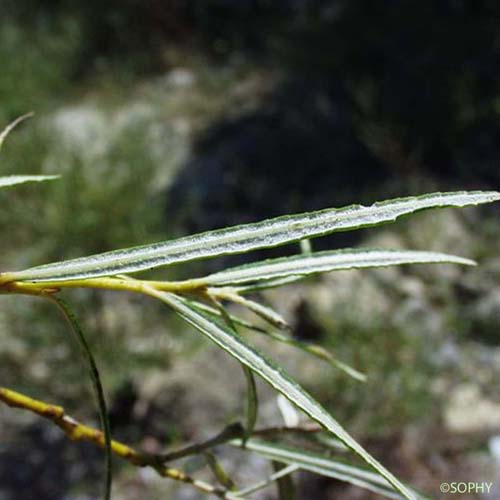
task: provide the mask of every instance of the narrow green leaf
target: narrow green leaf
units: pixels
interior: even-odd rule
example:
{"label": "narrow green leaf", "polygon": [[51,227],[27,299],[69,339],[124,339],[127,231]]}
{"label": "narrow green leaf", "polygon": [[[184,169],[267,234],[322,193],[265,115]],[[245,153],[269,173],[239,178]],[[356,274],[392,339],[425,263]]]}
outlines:
{"label": "narrow green leaf", "polygon": [[[240,363],[244,373],[247,389],[247,393],[245,413],[246,418],[245,421],[245,438],[248,439],[252,434],[257,420],[258,412],[258,398],[256,385],[253,373],[245,364]],[[236,334],[238,334],[236,326],[227,310],[223,306],[222,304],[212,297],[212,300],[216,307],[216,310],[223,319],[228,327]]]}
{"label": "narrow green leaf", "polygon": [[61,176],[55,175],[13,175],[9,176],[4,176],[0,177],[0,188],[6,187],[32,182],[41,182],[58,179]]}
{"label": "narrow green leaf", "polygon": [[[261,440],[251,439],[245,444],[245,449],[252,451],[270,460],[278,461],[287,464],[292,464],[296,465],[302,469],[321,475],[349,483],[374,492],[390,498],[400,499],[402,497],[393,491],[389,483],[381,476],[363,468],[350,465],[338,460],[333,459],[325,456],[286,446]],[[241,447],[242,441],[238,439],[229,443]],[[423,498],[422,496],[412,491],[415,498]]]}
{"label": "narrow green leaf", "polygon": [[16,280],[42,281],[64,280],[116,275],[122,273],[131,273],[156,267],[199,259],[218,257],[223,255],[247,252],[261,248],[278,246],[308,238],[312,238],[338,231],[344,231],[374,226],[395,221],[399,217],[430,208],[461,207],[500,200],[500,193],[491,192],[465,192],[437,193],[414,197],[401,198],[374,204],[368,207],[355,205],[339,209],[329,209],[275,218],[252,224],[231,227],[155,244],[119,250],[91,256],[39,266],[9,275]]}
{"label": "narrow green leaf", "polygon": [[234,489],[235,485],[234,481],[230,477],[222,465],[217,459],[213,453],[205,451],[204,456],[209,467],[219,483],[225,488],[229,490]]}
{"label": "narrow green leaf", "polygon": [[246,439],[250,437],[254,431],[257,420],[258,414],[258,400],[257,389],[255,379],[253,373],[250,368],[242,364],[244,371],[246,381],[247,391],[246,416],[245,435]]}
{"label": "narrow green leaf", "polygon": [[52,295],[50,297],[57,305],[63,314],[75,335],[82,352],[89,371],[98,406],[99,414],[104,435],[105,445],[105,451],[106,473],[104,499],[110,500],[111,496],[112,474],[112,464],[111,433],[104,393],[98,369],[91,350],[81,326],[76,316],[66,302],[59,297]]}
{"label": "narrow green leaf", "polygon": [[264,280],[283,278],[299,275],[307,275],[338,270],[345,270],[358,268],[381,267],[406,264],[437,263],[449,263],[467,265],[475,265],[474,261],[460,257],[441,253],[423,251],[368,249],[348,249],[320,252],[308,255],[306,254],[263,261],[231,268],[208,276],[202,279],[208,286],[220,286],[235,285],[256,282]]}
{"label": "narrow green leaf", "polygon": [[252,325],[246,327],[267,336],[271,339],[281,343],[289,345],[326,362],[333,367],[342,371],[351,377],[361,382],[366,382],[366,375],[360,372],[354,368],[339,360],[328,350],[317,344],[308,343],[302,342],[281,333],[257,328]]}
{"label": "narrow green leaf", "polygon": [[[241,326],[251,330],[257,331],[261,333],[267,334],[268,333],[265,329],[246,320],[232,314],[227,313],[231,321],[234,325]],[[197,309],[206,313],[220,317],[222,316],[221,312],[219,309],[197,301],[183,298],[184,301],[189,304],[193,307]]]}
{"label": "narrow green leaf", "polygon": [[289,340],[285,342],[296,347],[318,358],[323,360],[353,378],[361,382],[366,382],[367,376],[354,368],[338,359],[329,351],[320,345],[300,342],[301,341]]}
{"label": "narrow green leaf", "polygon": [[264,334],[276,341],[292,346],[320,359],[328,363],[333,367],[342,371],[351,377],[361,382],[366,382],[366,375],[360,372],[354,368],[339,360],[329,351],[320,345],[302,342],[279,333],[259,330],[254,330],[260,333]]}
{"label": "narrow green leaf", "polygon": [[190,306],[172,294],[158,291],[151,288],[145,288],[145,293],[157,298],[169,306],[190,324],[209,338],[236,359],[247,366],[271,385],[310,417],[334,435],[382,476],[398,491],[407,499],[414,500],[418,498],[391,473],[366,451],[335,419],[279,366],[249,344],[242,338],[234,334],[231,329],[220,323],[214,318]]}
{"label": "narrow green leaf", "polygon": [[[301,342],[281,333],[267,330],[234,315],[230,315],[226,310],[226,313],[233,325],[237,325],[267,336],[273,340],[295,347],[328,363],[335,368],[340,370],[355,379],[362,382],[366,382],[366,376],[354,368],[339,360],[329,351],[320,345],[309,343]],[[182,300],[199,310],[217,317],[221,317],[221,311],[217,308],[212,307],[197,301],[182,298]]]}
{"label": "narrow green leaf", "polygon": [[33,116],[35,114],[32,112],[26,114],[19,117],[6,127],[0,133],[0,151],[6,138],[11,131],[19,124],[25,120]]}
{"label": "narrow green leaf", "polygon": [[277,332],[266,331],[254,329],[256,332],[263,334],[276,341],[292,346],[320,359],[328,363],[333,367],[342,371],[351,377],[361,382],[365,382],[367,376],[354,368],[339,360],[329,351],[320,345],[302,342]]}

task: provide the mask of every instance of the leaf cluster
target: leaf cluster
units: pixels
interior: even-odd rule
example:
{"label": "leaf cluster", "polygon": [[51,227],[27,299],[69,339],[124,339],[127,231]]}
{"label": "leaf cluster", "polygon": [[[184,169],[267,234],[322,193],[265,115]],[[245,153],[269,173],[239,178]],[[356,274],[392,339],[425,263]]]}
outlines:
{"label": "leaf cluster", "polygon": [[[66,288],[83,288],[113,290],[142,294],[160,301],[240,363],[247,382],[247,402],[243,436],[232,443],[289,467],[279,468],[269,480],[257,486],[238,491],[210,450],[215,443],[229,442],[231,435],[188,450],[194,453],[204,452],[207,462],[221,486],[220,495],[228,498],[248,496],[253,491],[274,481],[283,486],[284,477],[298,469],[305,469],[352,483],[392,498],[417,499],[420,495],[405,485],[368,452],[326,409],[277,363],[254,346],[240,331],[244,329],[267,335],[273,340],[294,346],[333,365],[358,380],[364,380],[364,375],[336,358],[322,346],[300,342],[290,336],[287,322],[278,312],[247,297],[250,292],[285,285],[311,275],[342,270],[410,264],[443,264],[475,265],[473,261],[462,257],[434,252],[361,248],[313,253],[303,244],[303,252],[292,256],[256,262],[200,277],[179,281],[153,281],[130,276],[138,272],[165,266],[301,242],[338,231],[354,230],[388,223],[423,210],[447,207],[462,207],[500,201],[500,192],[463,192],[437,193],[391,200],[369,206],[356,205],[285,216],[250,224],[226,228],[148,245],[122,249],[0,274],[0,292],[8,294],[28,294],[55,301],[69,322],[81,345],[96,393],[104,431],[107,456],[107,476],[105,497],[110,498],[112,443],[100,376],[89,345],[75,315],[59,294]],[[321,431],[334,437],[344,454],[347,449],[362,460],[372,471],[322,455],[312,455],[301,449],[289,449],[280,442],[278,430],[271,442],[255,440],[258,409],[258,397],[254,376],[260,377],[316,424]],[[266,321],[268,326],[262,327],[232,314],[227,309],[228,302],[238,304]],[[52,180],[54,176],[13,176],[0,178],[0,188],[27,182]],[[0,136],[0,145],[17,121]]]}

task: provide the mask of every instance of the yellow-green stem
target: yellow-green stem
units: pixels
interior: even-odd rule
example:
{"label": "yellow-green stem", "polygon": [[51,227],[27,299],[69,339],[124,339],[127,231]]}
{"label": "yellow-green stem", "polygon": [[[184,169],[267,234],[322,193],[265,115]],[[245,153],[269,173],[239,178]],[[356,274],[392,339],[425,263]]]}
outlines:
{"label": "yellow-green stem", "polygon": [[[51,421],[63,431],[71,440],[90,442],[102,448],[105,446],[104,434],[100,431],[87,426],[65,414],[64,408],[37,400],[4,387],[0,387],[0,401],[11,407],[27,410]],[[114,454],[136,466],[153,468],[160,476],[190,484],[202,492],[221,497],[227,496],[225,490],[196,479],[179,470],[165,466],[159,456],[140,452],[118,441],[112,440],[111,448]]]}
{"label": "yellow-green stem", "polygon": [[154,289],[160,291],[178,292],[178,293],[194,291],[205,288],[205,281],[202,279],[197,279],[173,282],[163,281],[156,281],[132,279],[123,279],[110,277],[57,281],[29,282],[10,280],[15,274],[4,274],[0,276],[0,291],[8,293],[15,293],[35,295],[39,295],[45,293],[53,293],[65,288],[87,288],[134,292],[145,293],[145,288]]}

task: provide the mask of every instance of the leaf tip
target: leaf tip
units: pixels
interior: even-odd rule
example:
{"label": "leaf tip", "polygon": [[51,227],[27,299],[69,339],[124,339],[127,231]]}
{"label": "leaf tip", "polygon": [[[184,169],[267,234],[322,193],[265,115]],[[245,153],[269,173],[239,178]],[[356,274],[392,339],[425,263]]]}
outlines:
{"label": "leaf tip", "polygon": [[31,111],[17,118],[12,122],[5,127],[0,133],[0,150],[9,133],[18,125],[22,122],[34,116],[34,113],[35,112]]}

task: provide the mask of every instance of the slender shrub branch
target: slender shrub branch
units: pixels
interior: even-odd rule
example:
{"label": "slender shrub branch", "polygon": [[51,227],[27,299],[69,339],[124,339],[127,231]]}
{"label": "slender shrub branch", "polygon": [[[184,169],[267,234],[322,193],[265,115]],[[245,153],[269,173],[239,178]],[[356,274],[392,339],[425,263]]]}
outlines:
{"label": "slender shrub branch", "polygon": [[[6,388],[0,386],[0,401],[11,407],[23,409],[36,414],[52,422],[62,430],[70,440],[90,442],[104,449],[105,445],[105,440],[103,432],[83,424],[66,414],[63,407],[43,402]],[[177,469],[163,466],[163,457],[138,451],[131,447],[113,439],[111,445],[112,453],[135,466],[144,467],[150,467],[163,477],[190,484],[202,492],[226,498],[226,490],[194,478]],[[230,435],[228,440],[235,437],[234,433]]]}

